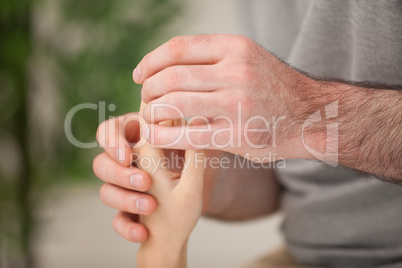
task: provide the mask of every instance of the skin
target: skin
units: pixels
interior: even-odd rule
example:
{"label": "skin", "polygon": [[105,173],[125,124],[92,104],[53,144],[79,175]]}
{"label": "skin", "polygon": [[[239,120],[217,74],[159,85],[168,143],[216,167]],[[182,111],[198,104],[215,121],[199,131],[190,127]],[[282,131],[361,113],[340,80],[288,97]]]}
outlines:
{"label": "skin", "polygon": [[[138,142],[141,134],[139,120],[132,120],[126,125],[127,119],[135,115],[134,119],[139,119],[138,114],[132,113],[105,121],[99,127],[97,133],[98,142],[104,148],[105,152],[98,155],[93,162],[93,169],[96,176],[105,182],[100,191],[100,196],[103,203],[108,206],[119,210],[113,220],[113,227],[117,233],[127,240],[133,242],[145,242],[148,237],[148,231],[143,224],[139,222],[139,215],[151,215],[157,207],[157,202],[153,196],[145,192],[149,190],[152,184],[152,178],[146,171],[130,165],[129,153],[133,150],[129,145]],[[266,215],[273,212],[277,209],[280,192],[274,173],[271,169],[214,169],[207,165],[204,174],[203,207],[202,211],[204,215],[225,220],[245,220]],[[234,155],[219,151],[209,150],[204,152],[205,157],[226,157],[234,161]],[[146,211],[139,210],[136,206],[137,202],[141,198],[145,198],[149,204]],[[133,175],[139,175],[141,179],[141,186],[132,185],[129,178]],[[122,148],[125,153],[124,160],[120,160],[116,152]],[[230,183],[232,187],[225,187]],[[169,151],[164,149],[165,154]],[[251,179],[245,181],[246,177]]]}
{"label": "skin", "polygon": [[[338,155],[327,154],[325,160],[329,162],[336,160],[341,164],[374,175],[385,180],[397,182],[402,181],[402,161],[400,148],[402,133],[402,97],[400,86],[388,87],[384,85],[358,84],[341,81],[328,81],[310,76],[292,68],[248,38],[236,35],[203,35],[199,36],[176,37],[145,56],[133,73],[133,81],[143,85],[142,96],[146,105],[142,114],[147,124],[143,128],[144,137],[154,146],[163,147],[179,134],[182,129],[187,133],[191,127],[181,126],[167,127],[156,123],[177,118],[177,114],[162,108],[151,114],[151,105],[169,103],[179,107],[186,118],[201,115],[211,118],[222,115],[228,116],[238,127],[237,104],[241,101],[242,109],[240,131],[235,133],[234,141],[240,140],[242,145],[236,144],[222,148],[209,144],[205,147],[207,156],[211,154],[221,157],[237,154],[258,160],[272,152],[285,159],[296,158],[317,160],[306,148],[303,141],[316,151],[324,153],[336,148]],[[121,211],[114,220],[113,225],[117,232],[130,241],[139,242],[147,240],[148,233],[136,215],[152,214],[158,204],[151,195],[144,193],[151,186],[151,177],[145,172],[135,168],[129,168],[129,142],[135,141],[140,136],[138,123],[133,122],[123,127],[116,120],[106,121],[118,132],[106,134],[105,122],[98,128],[98,139],[106,152],[94,159],[94,173],[106,183],[101,190],[101,197],[104,203]],[[205,214],[228,220],[247,219],[271,213],[276,210],[280,193],[273,170],[230,170],[206,170],[204,177],[204,199],[203,210]],[[286,117],[279,124],[274,138],[272,131],[247,133],[253,144],[262,145],[259,149],[248,145],[244,134],[244,123],[248,118],[259,115],[265,118]],[[199,149],[193,144],[204,145],[212,138],[211,133],[190,133],[192,144],[185,138],[168,148],[175,151]],[[302,132],[303,124],[311,115],[318,111],[324,114],[326,106],[337,103],[337,116],[325,118]],[[327,137],[326,126],[335,122],[339,129],[339,136],[336,144],[332,136]],[[129,176],[134,172],[142,175],[142,187],[135,187],[129,184]],[[149,201],[147,212],[140,211],[133,205],[142,196]],[[212,121],[212,129],[216,130],[227,126],[219,120]],[[102,140],[115,140],[119,143],[112,148],[102,144]],[[216,136],[221,145],[229,138],[227,132]],[[264,129],[265,125],[255,120],[253,128]],[[125,157],[116,157],[116,151],[123,148]],[[237,196],[242,196],[241,202],[233,204]],[[256,181],[243,180],[252,176]],[[99,139],[103,134],[107,139]]]}
{"label": "skin", "polygon": [[[156,198],[159,205],[155,212],[150,215],[145,215],[139,216],[139,220],[147,229],[150,237],[142,243],[137,255],[137,262],[138,266],[143,268],[162,267],[186,267],[186,263],[187,241],[201,214],[203,202],[204,168],[204,154],[200,151],[186,151],[184,157],[186,167],[180,173],[174,172],[166,166],[150,161],[149,163],[144,161],[144,159],[157,159],[166,160],[165,153],[162,149],[151,147],[149,143],[145,143],[138,150],[139,157],[138,161],[141,169],[151,175],[153,183],[148,192]],[[174,121],[169,121],[164,125],[172,125]],[[140,123],[144,120],[140,118]]]}
{"label": "skin", "polygon": [[[316,152],[325,154],[323,161],[332,162],[395,181],[402,180],[401,138],[402,134],[402,85],[392,86],[364,83],[352,83],[345,81],[327,81],[309,76],[290,67],[250,39],[239,35],[222,35],[177,36],[144,57],[132,74],[135,82],[143,85],[142,92],[143,99],[148,105],[144,108],[143,115],[149,126],[148,140],[153,146],[163,147],[179,137],[178,142],[167,147],[182,150],[201,147],[205,149],[218,149],[252,158],[255,161],[265,161],[263,157],[273,153],[286,159],[294,158],[316,160],[318,155],[307,149],[307,145]],[[157,108],[151,113],[153,106],[167,103],[176,106],[186,118],[202,115],[210,119],[212,131],[192,133],[194,129],[187,126],[168,127],[156,124],[163,120],[177,119],[178,114],[167,107]],[[260,132],[245,132],[247,120],[256,116],[267,118],[285,118],[276,124],[276,130],[267,128],[263,121],[255,119],[252,123],[252,127]],[[230,140],[230,133],[226,131],[214,136],[218,130],[228,126],[225,120],[214,120],[221,115],[231,119],[234,127],[234,143],[223,147],[219,146]],[[327,126],[336,123],[339,129],[337,139],[331,135],[327,135]],[[305,123],[319,111],[321,119],[305,128]],[[239,118],[237,106],[240,101],[242,108],[242,112]],[[181,130],[186,134],[180,139]],[[214,137],[219,143],[213,144]]]}
{"label": "skin", "polygon": [[[125,211],[117,214],[113,222],[113,226],[119,234],[131,241],[138,241],[143,242],[137,255],[138,267],[186,267],[186,255],[187,243],[189,236],[200,216],[204,207],[204,213],[211,215],[218,215],[227,220],[254,217],[268,213],[277,207],[278,188],[275,179],[267,180],[267,176],[273,175],[270,169],[252,169],[246,173],[247,168],[235,172],[231,169],[223,175],[219,170],[210,168],[204,169],[205,158],[204,153],[187,150],[184,154],[187,166],[183,172],[166,168],[162,165],[156,168],[155,164],[139,167],[123,167],[122,164],[128,164],[115,151],[121,149],[121,145],[127,146],[134,143],[142,145],[137,148],[126,148],[128,152],[136,152],[139,156],[137,163],[143,163],[141,159],[164,159],[170,151],[151,147],[143,138],[138,138],[140,131],[140,124],[144,125],[144,120],[135,114],[127,115],[104,122],[99,128],[97,137],[99,141],[103,141],[107,153],[99,155],[94,162],[94,170],[96,174],[107,182],[101,189],[101,198],[106,205]],[[130,205],[137,203],[135,197],[144,198],[144,194],[132,191],[130,189],[140,190],[130,184],[129,176],[140,173],[146,176],[146,181],[152,180],[152,186],[140,189],[146,189],[152,204],[158,203],[159,205],[152,214],[133,215],[133,213],[143,214],[137,209],[133,209]],[[229,178],[233,186],[230,191],[213,191],[210,183],[214,180],[215,188],[226,187]],[[245,190],[246,181],[243,175],[251,175],[256,186]],[[210,152],[209,156],[217,157],[222,156],[222,152]],[[123,186],[127,189],[119,188],[112,184],[117,183]],[[254,199],[256,195],[261,196],[261,200]],[[119,145],[115,147],[106,147],[115,144]],[[210,200],[216,200],[212,206]],[[209,207],[209,212],[205,211],[205,207]],[[244,213],[236,214],[244,209]],[[232,210],[228,205],[235,206]],[[130,122],[128,118],[135,119]],[[265,183],[266,187],[260,188]],[[203,202],[203,199],[210,202]]]}

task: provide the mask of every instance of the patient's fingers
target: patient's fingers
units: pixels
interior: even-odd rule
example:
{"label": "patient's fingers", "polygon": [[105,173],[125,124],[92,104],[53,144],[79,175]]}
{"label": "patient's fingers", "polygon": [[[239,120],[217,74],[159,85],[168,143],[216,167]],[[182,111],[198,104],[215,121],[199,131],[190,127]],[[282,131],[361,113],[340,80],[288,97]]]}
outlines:
{"label": "patient's fingers", "polygon": [[131,163],[131,158],[132,148],[139,139],[139,134],[140,129],[139,124],[139,120],[140,116],[136,113],[131,113],[104,121],[98,128],[97,133],[97,138],[98,142],[105,150],[110,157],[114,160],[125,166],[129,166]]}
{"label": "patient's fingers", "polygon": [[116,162],[105,153],[102,153],[95,157],[93,164],[93,170],[96,176],[103,181],[109,183],[128,189],[132,190],[141,191],[146,191],[150,188],[151,184],[151,178],[149,174],[135,167],[125,167],[121,165]]}
{"label": "patient's fingers", "polygon": [[108,206],[116,209],[135,214],[139,214],[146,215],[153,213],[155,211],[157,204],[155,198],[149,195],[149,194],[132,191],[113,185],[114,184],[105,183],[100,190],[100,196],[103,203]]}
{"label": "patient's fingers", "polygon": [[121,236],[125,239],[132,242],[143,242],[147,239],[148,235],[147,229],[142,225],[138,223],[138,215],[132,214],[125,212],[121,211],[116,214],[113,220],[112,224],[115,231]]}

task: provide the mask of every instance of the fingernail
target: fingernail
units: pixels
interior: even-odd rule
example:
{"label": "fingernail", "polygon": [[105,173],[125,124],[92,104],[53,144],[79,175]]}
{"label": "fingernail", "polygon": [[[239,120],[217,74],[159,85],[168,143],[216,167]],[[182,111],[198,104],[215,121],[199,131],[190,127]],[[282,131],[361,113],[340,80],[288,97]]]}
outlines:
{"label": "fingernail", "polygon": [[135,229],[133,230],[132,230],[130,235],[131,235],[132,240],[137,241],[139,241],[139,237],[138,233]]}
{"label": "fingernail", "polygon": [[139,198],[138,200],[137,198],[136,205],[137,209],[138,209],[143,212],[147,212],[148,210],[148,200],[145,198]]}
{"label": "fingernail", "polygon": [[142,133],[142,137],[147,141],[148,141],[149,135],[149,128],[148,124],[145,124],[141,127],[143,127]]}
{"label": "fingernail", "polygon": [[116,152],[116,156],[119,161],[124,161],[125,159],[125,151],[122,149],[118,149]]}
{"label": "fingernail", "polygon": [[141,77],[141,68],[139,64],[134,70],[133,75],[134,81],[139,81],[139,80]]}
{"label": "fingernail", "polygon": [[130,179],[130,183],[134,188],[138,189],[142,189],[143,185],[143,179],[141,174],[138,173],[136,174],[131,175],[129,181]]}

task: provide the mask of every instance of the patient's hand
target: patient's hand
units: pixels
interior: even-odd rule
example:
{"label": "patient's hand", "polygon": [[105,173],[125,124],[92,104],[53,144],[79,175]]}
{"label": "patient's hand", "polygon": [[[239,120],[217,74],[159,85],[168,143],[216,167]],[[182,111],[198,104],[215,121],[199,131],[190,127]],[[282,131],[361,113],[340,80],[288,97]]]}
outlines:
{"label": "patient's hand", "polygon": [[[126,239],[132,242],[145,242],[148,238],[148,231],[139,220],[139,215],[148,215],[153,213],[158,205],[154,197],[147,192],[151,187],[153,179],[146,171],[134,166],[130,166],[132,153],[138,154],[139,150],[136,145],[140,142],[140,126],[139,122],[142,117],[137,113],[129,113],[103,122],[98,128],[97,137],[99,144],[106,150],[94,159],[93,166],[94,172],[98,178],[105,182],[100,191],[101,200],[108,206],[119,210],[113,221],[113,226],[117,233]],[[218,169],[207,169],[204,174],[203,209],[207,209],[213,180]],[[185,151],[164,149],[165,154],[169,156],[172,160],[179,156],[184,156]],[[209,150],[206,157],[217,157],[221,152]],[[180,174],[181,170],[180,164],[172,170]]]}
{"label": "patient's hand", "polygon": [[148,230],[149,237],[147,241],[142,244],[137,257],[139,267],[185,267],[186,263],[186,251],[187,241],[201,214],[203,203],[203,198],[204,156],[202,152],[188,151],[185,152],[183,169],[182,173],[173,172],[168,160],[163,149],[153,148],[141,138],[140,143],[144,142],[139,151],[139,158],[137,162],[140,168],[149,174],[152,178],[153,183],[148,193],[156,199],[158,204],[157,208],[153,214],[145,216],[140,215],[140,221]]}

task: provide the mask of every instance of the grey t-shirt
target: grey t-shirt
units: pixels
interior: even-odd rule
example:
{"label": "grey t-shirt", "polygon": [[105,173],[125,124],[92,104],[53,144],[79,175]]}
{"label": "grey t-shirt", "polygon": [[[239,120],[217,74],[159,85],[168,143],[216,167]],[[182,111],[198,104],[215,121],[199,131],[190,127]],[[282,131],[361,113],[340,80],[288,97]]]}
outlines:
{"label": "grey t-shirt", "polygon": [[[318,162],[303,160],[291,160],[286,162],[287,168],[277,172],[278,178],[285,190],[283,196],[282,205],[285,215],[283,230],[289,251],[299,263],[335,267],[402,267],[402,187],[381,181],[373,177],[364,177],[355,171],[344,167],[330,167]],[[402,1],[394,0],[349,1],[281,0],[238,0],[241,19],[244,33],[296,67],[317,76],[337,78],[358,81],[369,81],[397,85],[402,85]]]}

